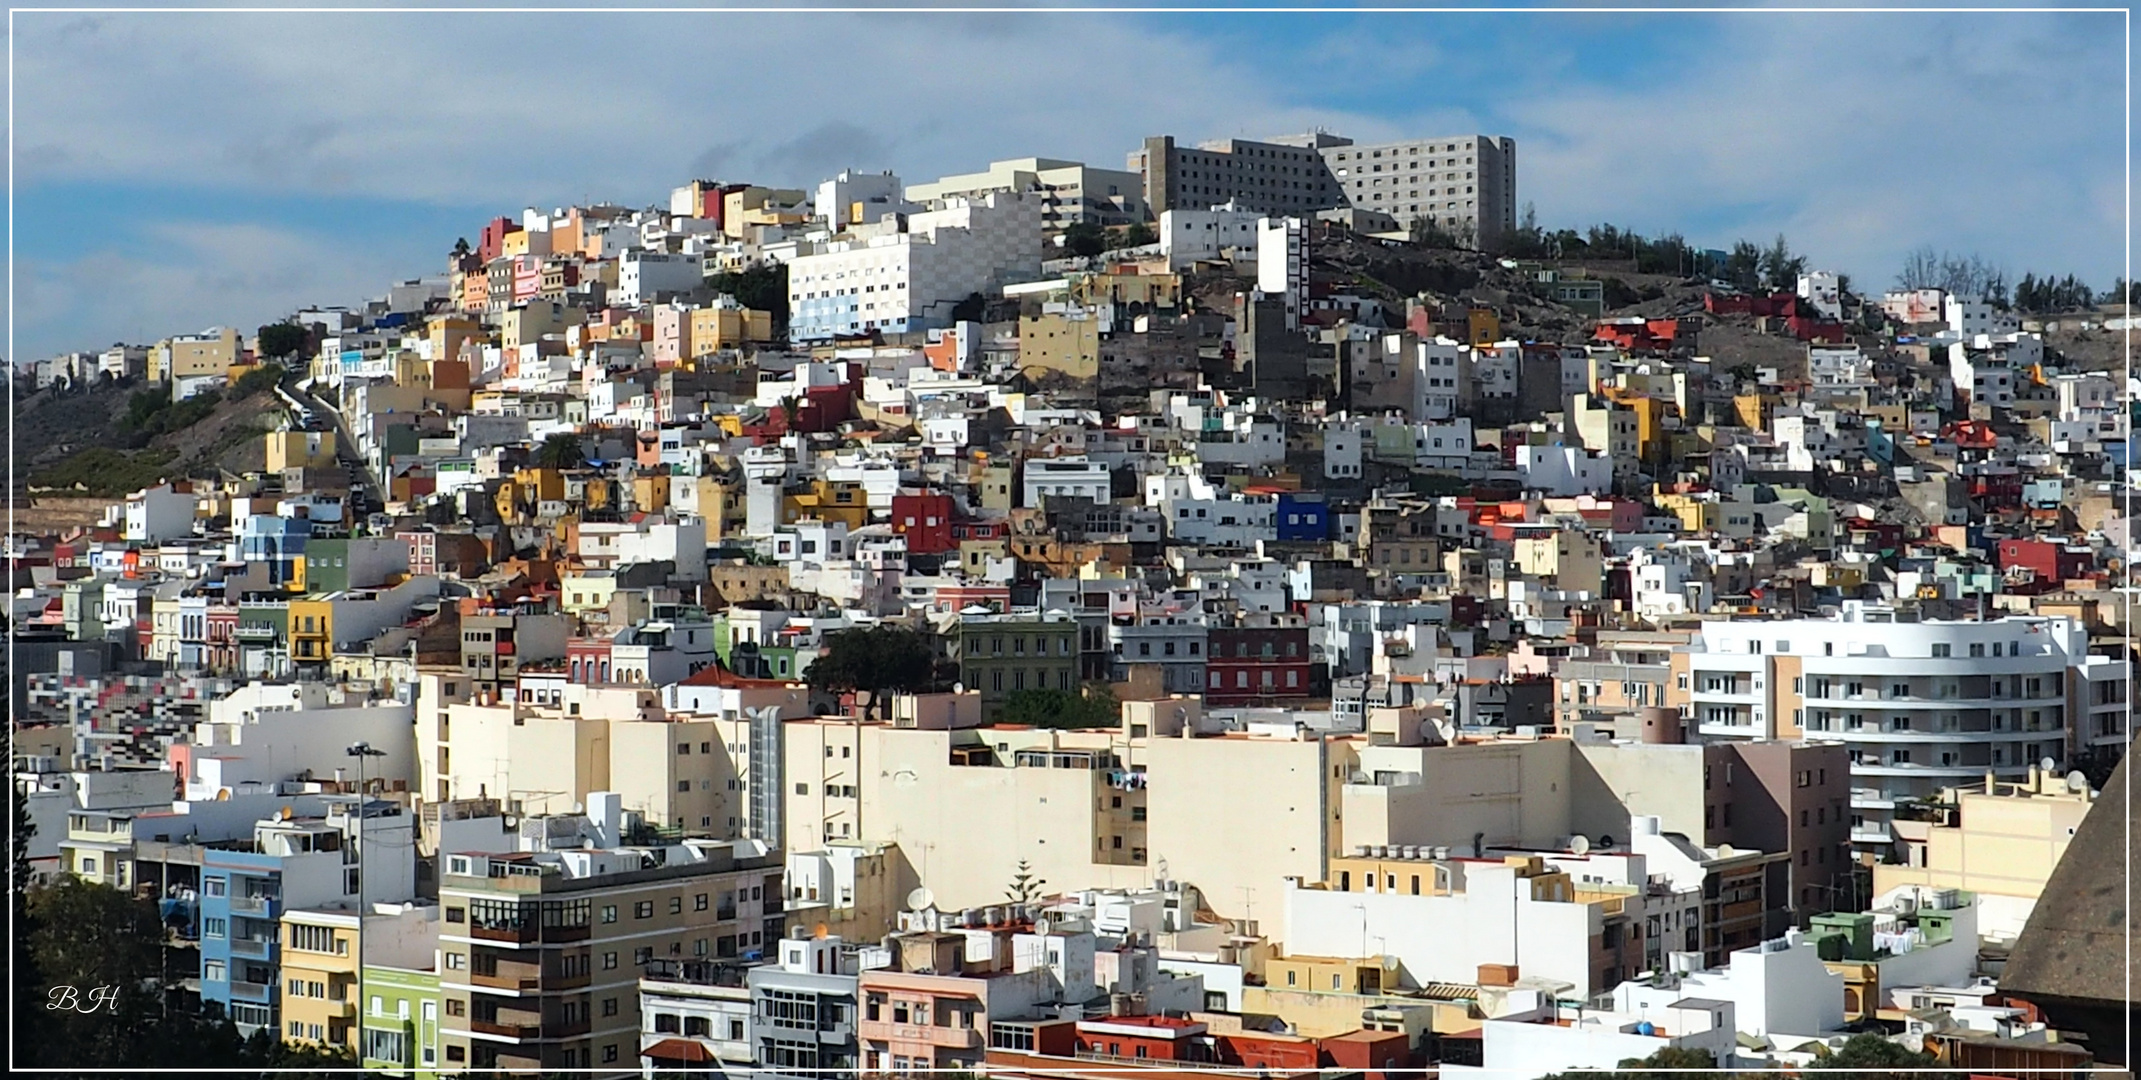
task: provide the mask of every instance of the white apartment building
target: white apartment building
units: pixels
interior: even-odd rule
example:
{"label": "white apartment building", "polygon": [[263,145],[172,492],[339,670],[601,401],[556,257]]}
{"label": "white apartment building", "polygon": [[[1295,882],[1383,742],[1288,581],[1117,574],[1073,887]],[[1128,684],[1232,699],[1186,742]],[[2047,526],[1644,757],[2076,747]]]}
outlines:
{"label": "white apartment building", "polygon": [[2010,313],[1997,309],[1990,303],[1980,298],[1967,298],[1950,294],[1943,297],[1942,308],[1943,318],[1951,332],[1970,338],[1980,335],[2013,333],[2020,329],[2019,323]]}
{"label": "white apartment building", "polygon": [[1404,225],[1420,218],[1475,244],[1482,250],[1492,250],[1516,224],[1516,140],[1476,134],[1373,144],[1324,145],[1320,150],[1348,205],[1387,213]]}
{"label": "white apartment building", "polygon": [[819,184],[813,209],[836,232],[853,224],[870,224],[881,220],[887,216],[910,212],[914,208],[902,196],[902,182],[890,170],[880,173],[860,173],[844,170],[834,177]]}
{"label": "white apartment building", "polygon": [[1111,499],[1111,474],[1106,465],[1083,457],[1028,460],[1024,467],[1023,488],[1023,507],[1039,507],[1044,496],[1052,496],[1060,499],[1077,498],[1088,499],[1098,504],[1108,503]]}
{"label": "white apartment building", "polygon": [[2013,781],[2046,757],[2063,767],[2072,744],[2106,730],[2114,741],[2124,739],[2125,672],[2117,660],[2089,654],[2086,627],[2066,617],[2010,617],[1986,621],[1912,620],[1893,609],[1848,600],[1837,618],[1766,621],[1705,621],[1698,636],[1671,658],[1676,678],[1668,699],[1678,703],[1704,740],[1810,738],[1844,742],[1852,757],[1852,840],[1881,849],[1893,842],[1891,823],[1898,803],[1934,798],[1942,788],[1982,783],[1988,772]]}
{"label": "white apartment building", "polygon": [[1843,315],[1841,299],[1841,283],[1837,274],[1824,270],[1800,274],[1797,279],[1797,295],[1808,303],[1817,313],[1830,320],[1841,320]]}
{"label": "white apartment building", "polygon": [[949,326],[953,307],[971,295],[999,292],[1003,285],[1038,276],[1042,254],[1041,201],[1036,195],[994,193],[977,200],[955,200],[950,208],[909,215],[905,231],[879,231],[827,243],[822,252],[796,256],[789,264],[791,338],[806,341],[880,331],[897,333]]}
{"label": "white apartment building", "polygon": [[1151,220],[1151,209],[1143,199],[1143,179],[1137,172],[1099,168],[1072,161],[1034,157],[992,162],[988,169],[978,173],[950,175],[933,182],[907,186],[906,199],[927,205],[957,198],[974,198],[993,192],[1037,192],[1042,202],[1041,223],[1044,230],[1057,231],[1075,224],[1090,223],[1106,226],[1127,225]]}
{"label": "white apartment building", "polygon": [[1473,134],[1363,145],[1333,134],[1318,132],[1263,140],[1228,139],[1204,143],[1192,148],[1178,147],[1171,136],[1148,137],[1141,148],[1128,155],[1128,167],[1142,174],[1147,201],[1155,212],[1234,201],[1247,208],[1268,213],[1306,215],[1316,210],[1349,207],[1382,213],[1404,225],[1421,218],[1491,250],[1516,223],[1516,146],[1514,140]]}
{"label": "white apartment building", "polygon": [[1256,257],[1260,237],[1259,224],[1267,215],[1231,201],[1206,209],[1174,208],[1160,214],[1159,241],[1171,271],[1181,271],[1199,262],[1220,260],[1235,252],[1246,260]]}
{"label": "white apartment building", "polygon": [[690,254],[629,250],[619,254],[617,263],[618,283],[610,298],[618,306],[635,307],[653,300],[658,293],[687,292],[702,287],[704,280],[702,256]]}

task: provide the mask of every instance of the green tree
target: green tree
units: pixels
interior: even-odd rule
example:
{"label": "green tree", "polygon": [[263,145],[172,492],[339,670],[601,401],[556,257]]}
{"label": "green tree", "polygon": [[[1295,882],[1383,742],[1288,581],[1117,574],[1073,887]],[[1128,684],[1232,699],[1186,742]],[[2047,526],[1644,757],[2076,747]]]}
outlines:
{"label": "green tree", "polygon": [[1107,235],[1100,225],[1090,222],[1077,222],[1065,229],[1062,235],[1062,247],[1069,254],[1079,257],[1097,256],[1107,249]]}
{"label": "green tree", "polygon": [[1143,222],[1136,222],[1127,227],[1120,235],[1121,240],[1119,247],[1142,247],[1159,242],[1153,227]]}
{"label": "green tree", "polygon": [[[1854,1035],[1836,1050],[1820,1056],[1807,1067],[1812,1070],[1855,1070],[1861,1080],[1903,1080],[1910,1076],[1924,1077],[1924,1070],[1938,1065],[1938,1059],[1931,1053],[1911,1050],[1880,1034],[1868,1032]],[[1879,1070],[1897,1070],[1891,1073]]]}
{"label": "green tree", "polygon": [[297,323],[285,321],[259,327],[257,337],[258,354],[263,358],[270,359],[293,356],[311,348],[311,331]]}
{"label": "green tree", "polygon": [[585,464],[585,454],[579,435],[573,432],[556,432],[546,437],[537,449],[536,461],[539,466],[561,470],[575,469]]}
{"label": "green tree", "polygon": [[729,295],[749,309],[770,312],[775,334],[785,334],[790,316],[788,300],[788,270],[784,263],[770,263],[750,267],[738,272],[725,272],[711,275],[706,283],[714,292]]}
{"label": "green tree", "polygon": [[[15,999],[16,1030],[24,1032],[37,1030],[41,1005],[35,991],[41,985],[35,956],[29,944],[38,925],[28,906],[29,889],[33,874],[28,852],[36,832],[35,824],[28,814],[28,799],[16,798],[11,838],[13,875],[12,924],[14,928],[12,993]],[[33,1067],[41,1064],[38,1040],[26,1039],[15,1047],[15,1061],[18,1066]],[[6,663],[4,651],[0,651],[0,664]]]}
{"label": "green tree", "polygon": [[1637,1072],[1599,1071],[1574,1071],[1550,1075],[1540,1080],[1601,1080],[1606,1077],[1615,1080],[1716,1080],[1716,1060],[1708,1051],[1689,1048],[1666,1047],[1645,1058],[1626,1058],[1619,1062],[1619,1069],[1646,1070]]}
{"label": "green tree", "polygon": [[1784,235],[1780,233],[1760,257],[1760,269],[1764,279],[1771,289],[1788,290],[1796,286],[1799,275],[1805,270],[1806,258],[1793,254]]}
{"label": "green tree", "polygon": [[1020,859],[1017,863],[1010,884],[1007,888],[1005,894],[1008,901],[1014,904],[1031,904],[1041,899],[1044,894],[1042,890],[1048,883],[1034,873],[1028,860]]}
{"label": "green tree", "polygon": [[1727,255],[1722,269],[1724,279],[1740,289],[1753,290],[1761,287],[1762,250],[1751,242],[1743,239],[1736,242]]}
{"label": "green tree", "polygon": [[1111,728],[1120,722],[1120,705],[1111,691],[1104,687],[1097,687],[1084,694],[1051,689],[1034,689],[1015,691],[1006,697],[998,717],[1000,723],[1055,729]]}
{"label": "green tree", "polygon": [[868,692],[871,698],[864,711],[865,716],[881,708],[889,719],[892,692],[921,692],[935,684],[935,651],[928,636],[909,628],[880,624],[837,631],[826,636],[823,651],[811,664],[805,678],[812,688],[831,693]]}
{"label": "green tree", "polygon": [[[142,1030],[160,1014],[164,929],[152,901],[131,897],[115,889],[69,876],[30,894],[27,910],[31,920],[29,951],[37,980],[31,992],[31,1007],[44,1014],[31,1030],[39,1031],[45,1065],[61,1067],[120,1067],[150,1064]],[[45,1009],[47,1003],[73,1007]]]}
{"label": "green tree", "polygon": [[240,401],[277,386],[286,373],[282,366],[272,363],[264,363],[255,366],[237,379],[227,390],[224,396],[227,401]]}

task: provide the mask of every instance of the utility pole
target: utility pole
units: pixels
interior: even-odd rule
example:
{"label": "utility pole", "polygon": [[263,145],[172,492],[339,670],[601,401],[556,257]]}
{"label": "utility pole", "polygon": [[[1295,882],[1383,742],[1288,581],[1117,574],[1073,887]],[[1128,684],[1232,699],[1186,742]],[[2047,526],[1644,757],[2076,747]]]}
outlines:
{"label": "utility pole", "polygon": [[346,753],[356,759],[358,776],[356,814],[357,888],[356,962],[357,966],[355,1024],[353,1039],[359,1063],[363,1060],[363,1022],[365,1014],[364,944],[365,938],[363,923],[366,910],[364,886],[364,842],[366,826],[365,758],[386,756],[384,751],[374,748],[367,742],[360,741],[348,747]]}

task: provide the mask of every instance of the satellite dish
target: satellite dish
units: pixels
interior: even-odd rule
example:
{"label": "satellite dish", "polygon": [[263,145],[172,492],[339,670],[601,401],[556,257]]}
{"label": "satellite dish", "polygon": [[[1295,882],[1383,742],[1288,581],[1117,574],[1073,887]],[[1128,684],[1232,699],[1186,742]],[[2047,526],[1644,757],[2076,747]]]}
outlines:
{"label": "satellite dish", "polygon": [[2085,792],[2089,786],[2086,776],[2078,770],[2069,772],[2065,779],[2065,785],[2070,792],[2078,794]]}
{"label": "satellite dish", "polygon": [[1399,965],[1398,958],[1392,955],[1386,953],[1381,956],[1381,965],[1385,971],[1394,971],[1398,969]]}
{"label": "satellite dish", "polygon": [[826,924],[820,923],[814,926],[813,931],[813,938],[817,940],[822,940],[828,937],[829,933],[829,928]]}
{"label": "satellite dish", "polygon": [[1736,854],[1732,846],[1728,844],[1719,844],[1715,850],[1717,858],[1729,858]]}
{"label": "satellite dish", "polygon": [[1579,856],[1588,854],[1590,847],[1590,842],[1587,837],[1580,834],[1573,837],[1570,844],[1570,851]]}
{"label": "satellite dish", "polygon": [[1600,847],[1609,849],[1614,846],[1614,842],[1613,837],[1609,834],[1602,834],[1599,838],[1598,843]]}
{"label": "satellite dish", "polygon": [[932,892],[925,887],[918,887],[910,891],[906,899],[907,907],[911,910],[919,911],[933,906],[934,900]]}
{"label": "satellite dish", "polygon": [[1034,922],[1034,932],[1039,935],[1046,935],[1050,934],[1053,928],[1051,921],[1046,918],[1037,918]]}
{"label": "satellite dish", "polygon": [[2046,757],[2041,759],[2038,765],[2041,772],[2048,774],[2056,771],[2056,762],[2054,758],[2050,757]]}

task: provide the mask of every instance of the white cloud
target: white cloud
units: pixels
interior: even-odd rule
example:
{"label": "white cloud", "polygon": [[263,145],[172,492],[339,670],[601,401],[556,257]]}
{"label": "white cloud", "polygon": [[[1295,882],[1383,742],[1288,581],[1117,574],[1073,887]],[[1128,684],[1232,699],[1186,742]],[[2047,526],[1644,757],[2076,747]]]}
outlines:
{"label": "white cloud", "polygon": [[[2116,274],[2123,203],[2119,37],[2105,17],[1974,14],[1506,17],[1453,23],[1422,15],[1291,16],[1246,30],[1220,16],[1163,24],[1111,14],[109,14],[90,17],[17,13],[16,183],[35,198],[62,197],[79,181],[515,208],[590,198],[649,204],[694,175],[807,187],[840,168],[896,169],[911,182],[1033,153],[1117,166],[1144,135],[1168,133],[1188,141],[1325,128],[1364,139],[1482,130],[1519,137],[1519,191],[1548,224],[1614,223],[1716,243],[1788,233],[1797,248],[1870,284],[1885,281],[1900,252],[1926,242],[1985,252],[2014,268]],[[450,236],[413,237],[391,228],[329,235],[308,222],[262,218],[263,230],[186,243],[167,233],[116,259],[84,253],[20,266],[26,354],[145,330],[150,337],[210,322],[273,317],[276,304],[353,301],[395,279],[429,271]],[[1635,27],[1640,48],[1621,65],[1574,30]],[[1501,31],[1481,41],[1447,31],[1486,24]]]}
{"label": "white cloud", "polygon": [[317,235],[266,226],[170,222],[149,227],[138,248],[125,252],[102,250],[64,261],[22,260],[15,267],[22,340],[64,339],[55,349],[100,347],[114,340],[145,341],[215,325],[231,325],[247,330],[308,304],[350,304],[383,291],[386,283],[408,277],[407,253],[344,249]]}

